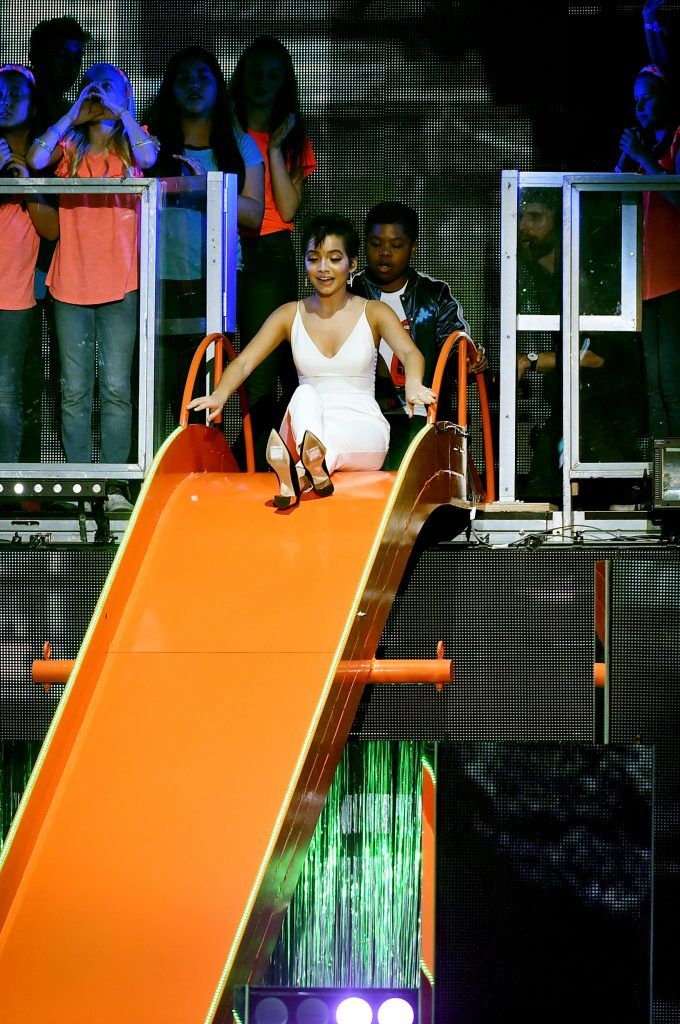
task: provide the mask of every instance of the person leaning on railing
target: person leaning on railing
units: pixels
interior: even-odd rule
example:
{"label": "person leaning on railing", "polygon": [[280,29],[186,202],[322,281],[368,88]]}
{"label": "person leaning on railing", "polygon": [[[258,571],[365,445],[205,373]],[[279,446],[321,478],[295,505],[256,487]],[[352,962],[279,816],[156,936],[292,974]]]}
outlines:
{"label": "person leaning on railing", "polygon": [[[36,303],[34,292],[34,276],[39,246],[39,236],[55,240],[58,234],[58,212],[40,197],[5,194],[0,197],[0,355],[0,462],[15,462],[19,456],[23,429],[22,380],[24,361],[29,342]],[[18,65],[0,66],[0,177],[21,180],[29,177],[26,155],[30,139],[35,131],[36,109],[36,88],[33,74],[25,67]]]}
{"label": "person leaning on railing", "polygon": [[[97,353],[101,412],[101,463],[127,463],[131,445],[131,373],[138,318],[138,200],[132,195],[111,194],[96,196],[81,192],[64,192],[59,203],[60,237],[46,281],[53,298],[61,364],[62,410],[62,438],[68,462],[85,463],[92,462],[93,446],[91,423],[95,376],[94,361]],[[37,171],[56,164],[57,178],[122,178],[139,175],[156,161],[157,143],[136,121],[130,80],[117,66],[97,63],[86,72],[81,93],[69,111],[32,143],[27,161]],[[121,494],[109,498],[110,511],[130,507]]]}

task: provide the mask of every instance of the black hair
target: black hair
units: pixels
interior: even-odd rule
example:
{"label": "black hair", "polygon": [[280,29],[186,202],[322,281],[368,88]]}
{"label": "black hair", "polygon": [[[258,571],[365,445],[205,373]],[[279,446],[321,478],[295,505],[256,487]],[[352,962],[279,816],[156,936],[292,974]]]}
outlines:
{"label": "black hair", "polygon": [[[31,139],[36,133],[36,126],[45,122],[40,102],[40,94],[31,73],[26,74],[22,72],[20,65],[5,65],[0,72],[0,76],[13,76],[26,82],[30,91],[30,112],[27,124],[28,135]],[[5,137],[7,129],[0,128],[0,139]],[[2,177],[13,176],[12,171],[2,172]]]}
{"label": "black hair", "polygon": [[367,213],[364,224],[364,238],[370,234],[370,228],[378,224],[388,224],[399,223],[403,228],[405,233],[413,244],[419,238],[419,219],[417,211],[400,202],[394,201],[392,202],[384,202],[374,205]]}
{"label": "black hair", "polygon": [[328,236],[333,235],[340,237],[344,244],[347,255],[350,261],[358,257],[360,245],[359,235],[351,221],[342,215],[332,214],[320,214],[311,217],[305,221],[302,227],[300,238],[303,257],[311,240],[315,246],[320,245]]}
{"label": "black hair", "polygon": [[152,134],[159,139],[161,146],[158,160],[152,170],[154,176],[182,175],[182,163],[173,158],[173,154],[182,154],[185,147],[184,135],[181,128],[181,116],[174,94],[174,83],[182,63],[187,60],[199,60],[209,68],[216,82],[216,100],[213,110],[209,144],[214,153],[217,166],[222,172],[237,173],[239,192],[242,187],[245,175],[245,165],[236,141],[226,83],[221,67],[213,54],[199,46],[189,46],[171,55],[158,91],[147,109],[143,118]]}
{"label": "black hair", "polygon": [[84,29],[73,16],[64,16],[46,19],[35,25],[30,34],[29,53],[32,58],[36,52],[41,52],[48,48],[55,39],[62,40],[74,40],[84,45],[92,40],[92,34]]}
{"label": "black hair", "polygon": [[520,192],[520,214],[522,208],[528,205],[535,205],[544,206],[557,222],[562,210],[562,190],[558,187],[528,187]]}
{"label": "black hair", "polygon": [[272,57],[280,61],[284,69],[284,79],[280,90],[274,102],[270,124],[270,130],[277,128],[291,112],[295,117],[295,124],[284,141],[281,148],[284,156],[293,170],[300,165],[306,134],[300,108],[297,79],[290,52],[281,41],[271,36],[263,35],[256,38],[241,54],[231,77],[229,85],[229,92],[237,119],[244,131],[248,131],[244,80],[247,62],[250,58],[262,55]]}

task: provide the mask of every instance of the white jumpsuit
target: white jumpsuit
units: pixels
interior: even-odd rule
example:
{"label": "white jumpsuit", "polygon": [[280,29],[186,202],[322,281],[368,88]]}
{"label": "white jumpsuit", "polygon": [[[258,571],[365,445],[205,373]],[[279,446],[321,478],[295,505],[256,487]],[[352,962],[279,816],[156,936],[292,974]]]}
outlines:
{"label": "white jumpsuit", "polygon": [[375,399],[375,380],[377,351],[364,308],[356,325],[333,357],[325,356],[314,343],[303,324],[299,302],[291,332],[292,353],[300,383],[290,401],[281,429],[284,438],[299,450],[305,430],[310,430],[327,446],[326,463],[329,474],[337,470],[377,470],[381,468],[388,450],[390,428]]}

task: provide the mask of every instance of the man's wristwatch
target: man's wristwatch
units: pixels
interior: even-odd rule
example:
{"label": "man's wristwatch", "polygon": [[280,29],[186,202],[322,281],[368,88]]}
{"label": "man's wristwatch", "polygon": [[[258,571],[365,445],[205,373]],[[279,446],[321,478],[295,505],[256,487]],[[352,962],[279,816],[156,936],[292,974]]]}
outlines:
{"label": "man's wristwatch", "polygon": [[536,370],[538,365],[539,357],[537,353],[533,352],[527,352],[527,358],[529,362],[529,370]]}

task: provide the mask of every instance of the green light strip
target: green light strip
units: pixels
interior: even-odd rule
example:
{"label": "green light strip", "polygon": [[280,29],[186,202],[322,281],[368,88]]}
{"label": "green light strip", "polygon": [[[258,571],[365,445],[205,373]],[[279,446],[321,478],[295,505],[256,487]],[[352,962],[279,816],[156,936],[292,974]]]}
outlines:
{"label": "green light strip", "polygon": [[422,974],[424,974],[431,986],[434,988],[435,984],[435,980],[434,977],[423,960],[421,958],[419,967]]}
{"label": "green light strip", "polygon": [[120,543],[81,646],[72,671],[45,737],[14,819],[7,835],[6,841],[0,852],[0,873],[7,857],[14,837],[57,728],[76,682],[79,670],[97,624],[102,613],[117,571],[127,546],[144,500],[163,457],[175,438],[185,429],[179,426],[165,441],[156,454],[148,475],[144,481],[130,518],[127,528]]}
{"label": "green light strip", "polygon": [[427,756],[423,755],[421,762],[423,768],[427,771],[431,778],[434,784],[436,785],[436,775],[434,769]]}
{"label": "green light strip", "polygon": [[413,439],[406,452],[398,471],[377,532],[366,562],[349,615],[318,702],[286,792],[255,881],[245,907],[214,995],[205,1017],[204,1024],[211,1024],[221,999],[246,926],[266,872],[279,834],[317,728],[329,692],[356,616],[385,531],[414,453],[424,436],[434,428],[428,423]]}

